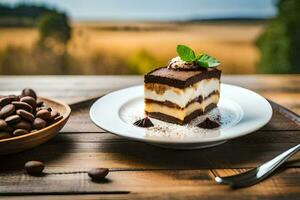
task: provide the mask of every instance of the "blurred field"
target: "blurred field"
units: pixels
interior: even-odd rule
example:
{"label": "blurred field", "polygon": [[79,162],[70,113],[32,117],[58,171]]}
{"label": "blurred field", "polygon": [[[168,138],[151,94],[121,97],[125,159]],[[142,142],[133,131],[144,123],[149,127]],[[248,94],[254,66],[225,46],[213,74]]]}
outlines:
{"label": "blurred field", "polygon": [[[73,29],[72,38],[68,46],[69,54],[84,62],[79,63],[79,68],[86,68],[79,73],[90,74],[108,74],[131,73],[132,71],[124,69],[118,69],[118,65],[122,68],[126,67],[129,61],[133,59],[141,52],[146,52],[150,59],[154,59],[156,64],[162,65],[168,62],[168,60],[176,55],[175,49],[177,44],[186,44],[190,46],[198,52],[205,52],[218,58],[222,63],[221,67],[223,71],[228,74],[242,74],[255,73],[255,66],[259,58],[258,52],[254,44],[254,42],[265,26],[261,23],[249,22],[245,23],[239,22],[227,22],[193,23],[184,24],[178,23],[141,23],[127,22],[117,23],[102,22],[86,23],[75,23],[72,25]],[[10,46],[26,48],[32,48],[38,38],[38,31],[32,28],[0,28],[0,51]],[[103,66],[98,66],[103,70],[95,69],[95,67],[88,67],[84,65],[92,65],[91,59],[95,59],[99,54],[99,59],[119,59],[116,65],[113,61],[103,62]],[[150,68],[145,66],[145,69],[135,70],[134,73],[143,73]],[[110,68],[110,64],[115,65],[113,70],[106,70],[106,68]],[[136,66],[143,69],[143,63],[140,63]]]}

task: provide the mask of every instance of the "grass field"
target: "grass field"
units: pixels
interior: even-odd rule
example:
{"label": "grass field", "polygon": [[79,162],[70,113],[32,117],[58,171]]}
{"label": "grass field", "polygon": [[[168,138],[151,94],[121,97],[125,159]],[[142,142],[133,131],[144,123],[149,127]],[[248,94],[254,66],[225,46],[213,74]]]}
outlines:
{"label": "grass field", "polygon": [[[90,23],[87,22],[83,23],[74,23],[73,26],[72,38],[68,45],[69,54],[82,61],[77,67],[86,69],[80,71],[85,74],[107,74],[132,73],[114,66],[114,70],[104,70],[111,67],[110,65],[122,65],[119,67],[124,67],[122,62],[128,63],[128,60],[132,60],[141,52],[145,52],[160,65],[167,63],[169,59],[176,55],[175,49],[177,44],[185,44],[190,46],[198,52],[205,52],[218,58],[222,63],[221,67],[224,73],[231,74],[242,74],[255,73],[255,65],[259,58],[258,52],[254,44],[256,38],[260,34],[264,27],[262,23],[220,22],[179,24],[181,23],[150,23],[132,22],[128,23],[124,22],[120,23],[98,22]],[[38,38],[38,33],[36,29],[32,28],[0,28],[0,51],[10,46],[22,47],[30,49],[34,45]],[[103,66],[95,62],[93,67],[89,66],[94,64],[90,61],[96,57],[99,55],[99,59],[119,59],[121,62],[114,63],[114,61],[104,62]],[[143,68],[143,61],[139,61],[137,65],[140,69],[136,73],[143,73],[149,69],[149,67]],[[151,68],[157,66],[150,66]],[[97,67],[102,69],[95,69]]]}

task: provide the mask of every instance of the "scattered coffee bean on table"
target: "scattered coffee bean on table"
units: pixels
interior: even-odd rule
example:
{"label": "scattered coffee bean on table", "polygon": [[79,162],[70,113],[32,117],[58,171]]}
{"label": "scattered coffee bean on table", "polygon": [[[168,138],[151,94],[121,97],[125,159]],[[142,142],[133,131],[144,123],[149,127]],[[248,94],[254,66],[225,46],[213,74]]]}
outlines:
{"label": "scattered coffee bean on table", "polygon": [[27,173],[31,175],[38,175],[42,174],[43,171],[45,166],[44,165],[42,162],[38,161],[29,161],[25,163],[24,167]]}
{"label": "scattered coffee bean on table", "polygon": [[42,100],[38,99],[35,91],[29,88],[25,88],[20,95],[14,95],[0,96],[0,139],[11,137],[18,136],[26,134],[40,130],[46,127],[63,119],[63,116],[58,112],[54,110],[43,102]]}
{"label": "scattered coffee bean on table", "polygon": [[109,169],[105,168],[94,168],[89,171],[88,172],[88,176],[94,180],[99,181],[104,179],[107,175],[109,173]]}

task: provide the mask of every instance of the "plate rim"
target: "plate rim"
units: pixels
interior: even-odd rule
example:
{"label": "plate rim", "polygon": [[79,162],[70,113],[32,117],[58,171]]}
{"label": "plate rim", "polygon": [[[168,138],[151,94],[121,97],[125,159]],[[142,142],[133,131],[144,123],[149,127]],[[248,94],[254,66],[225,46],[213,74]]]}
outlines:
{"label": "plate rim", "polygon": [[[257,96],[263,100],[266,105],[269,112],[268,119],[267,117],[266,121],[255,127],[246,131],[242,131],[237,135],[229,135],[221,137],[211,138],[201,138],[201,140],[179,140],[181,139],[175,140],[162,140],[151,138],[146,138],[142,137],[142,138],[125,135],[124,134],[113,131],[108,130],[98,124],[96,119],[94,117],[93,112],[98,103],[104,98],[108,98],[108,96],[114,95],[117,93],[131,89],[143,87],[143,85],[137,85],[128,87],[114,91],[111,92],[100,97],[94,102],[90,108],[89,114],[90,118],[95,125],[100,128],[109,133],[125,138],[136,141],[140,141],[148,143],[167,144],[198,144],[202,144],[210,142],[217,142],[227,140],[229,140],[247,135],[252,133],[257,130],[258,130],[268,123],[271,119],[273,114],[273,110],[270,103],[262,96],[259,94],[249,89],[234,85],[230,84],[222,83],[220,84],[227,87],[233,87],[235,88],[244,90],[253,94]],[[191,138],[194,139],[196,138]]]}

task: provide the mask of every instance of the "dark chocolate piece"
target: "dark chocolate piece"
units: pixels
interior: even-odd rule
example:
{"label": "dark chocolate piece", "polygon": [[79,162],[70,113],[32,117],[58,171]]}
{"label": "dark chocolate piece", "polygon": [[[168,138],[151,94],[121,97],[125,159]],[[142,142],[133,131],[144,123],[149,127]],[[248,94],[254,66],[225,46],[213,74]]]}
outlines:
{"label": "dark chocolate piece", "polygon": [[147,117],[144,118],[139,120],[133,123],[134,125],[140,127],[145,128],[152,127],[154,126],[150,119]]}
{"label": "dark chocolate piece", "polygon": [[154,70],[150,72],[144,76],[144,83],[158,83],[167,85],[182,89],[192,85],[195,83],[204,79],[215,78],[220,79],[221,73],[221,71],[215,68],[200,68],[197,70],[191,71],[171,70],[166,67],[162,67]]}
{"label": "dark chocolate piece", "polygon": [[205,119],[205,120],[197,125],[197,127],[207,129],[212,129],[220,127],[220,124],[218,122],[211,120],[208,118]]}

